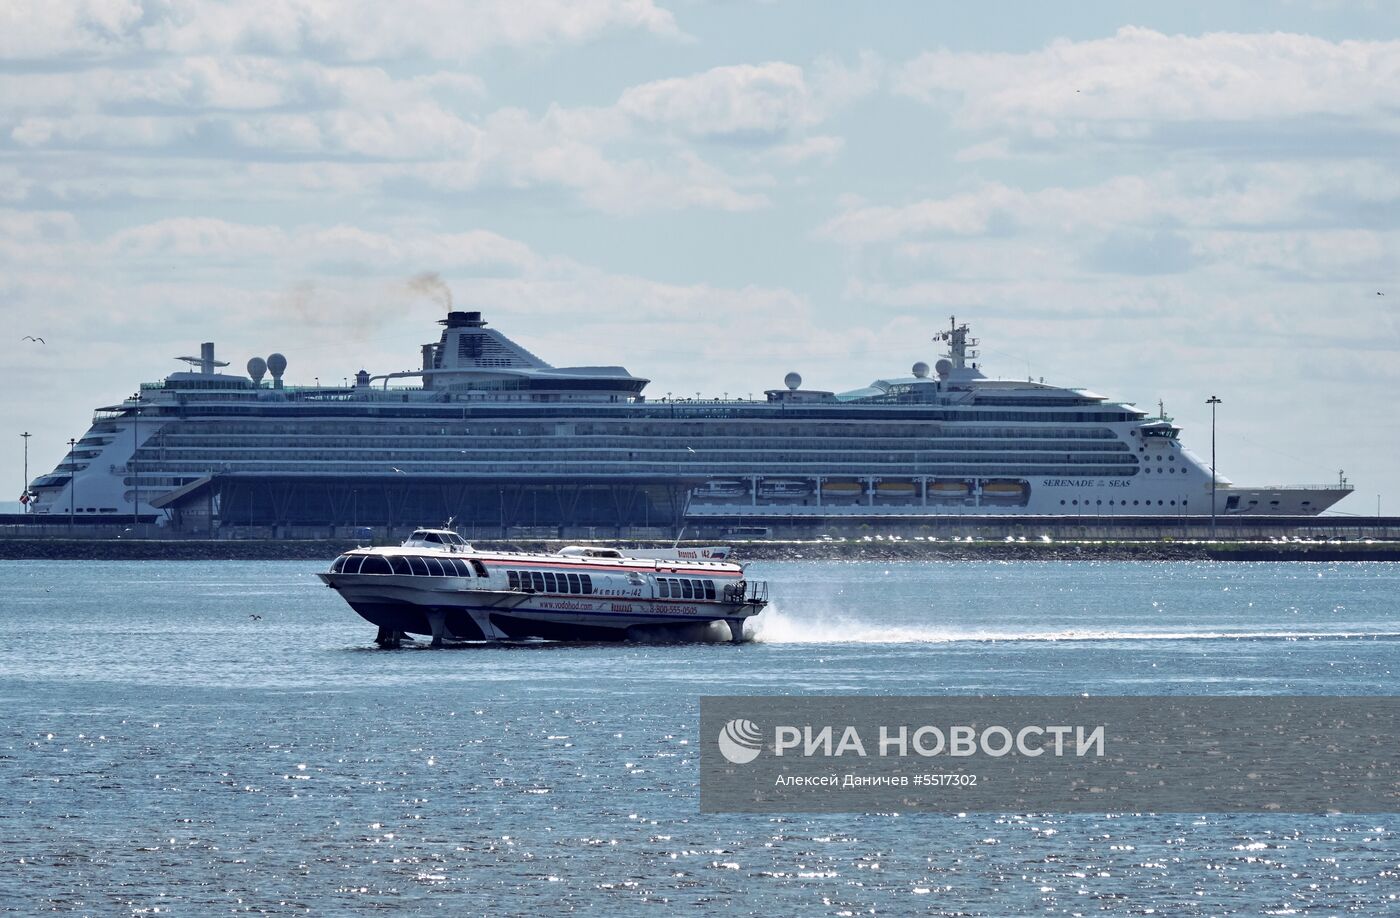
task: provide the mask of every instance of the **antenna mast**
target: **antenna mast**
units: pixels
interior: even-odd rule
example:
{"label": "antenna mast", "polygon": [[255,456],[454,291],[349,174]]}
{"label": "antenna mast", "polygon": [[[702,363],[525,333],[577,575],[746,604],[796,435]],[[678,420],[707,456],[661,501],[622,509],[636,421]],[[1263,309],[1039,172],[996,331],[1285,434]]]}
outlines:
{"label": "antenna mast", "polygon": [[968,359],[976,359],[980,354],[974,349],[981,343],[978,339],[970,337],[968,323],[958,324],[955,316],[950,316],[950,329],[939,333],[932,339],[935,343],[942,342],[947,342],[949,346],[945,356],[952,361],[955,368],[965,368]]}

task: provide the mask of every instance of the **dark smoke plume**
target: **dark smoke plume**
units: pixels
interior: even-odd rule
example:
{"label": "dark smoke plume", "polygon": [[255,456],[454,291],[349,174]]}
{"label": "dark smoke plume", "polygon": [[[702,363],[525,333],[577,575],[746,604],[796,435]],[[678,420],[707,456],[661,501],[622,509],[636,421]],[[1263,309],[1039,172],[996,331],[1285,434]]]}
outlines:
{"label": "dark smoke plume", "polygon": [[437,302],[450,312],[452,305],[452,295],[450,289],[437,272],[423,272],[407,280],[407,287],[410,291],[423,295]]}

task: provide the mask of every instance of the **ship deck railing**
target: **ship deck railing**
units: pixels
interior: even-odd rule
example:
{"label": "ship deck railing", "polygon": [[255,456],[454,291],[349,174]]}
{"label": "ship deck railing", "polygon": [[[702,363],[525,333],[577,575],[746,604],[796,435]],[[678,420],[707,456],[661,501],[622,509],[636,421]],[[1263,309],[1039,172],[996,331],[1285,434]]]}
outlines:
{"label": "ship deck railing", "polygon": [[1307,483],[1303,484],[1280,484],[1244,485],[1233,483],[1226,488],[1223,481],[1220,490],[1228,490],[1233,492],[1246,491],[1252,492],[1271,491],[1320,490],[1329,491],[1343,491],[1350,492],[1355,490],[1355,486],[1349,482],[1343,483],[1335,482],[1320,484]]}

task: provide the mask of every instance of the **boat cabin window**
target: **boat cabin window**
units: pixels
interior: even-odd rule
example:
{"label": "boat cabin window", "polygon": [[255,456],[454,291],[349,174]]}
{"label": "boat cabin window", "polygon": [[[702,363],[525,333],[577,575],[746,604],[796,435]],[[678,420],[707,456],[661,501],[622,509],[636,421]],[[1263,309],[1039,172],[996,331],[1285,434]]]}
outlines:
{"label": "boat cabin window", "polygon": [[389,557],[389,563],[394,574],[405,575],[413,574],[407,558],[400,555],[393,555]]}
{"label": "boat cabin window", "polygon": [[682,597],[687,599],[692,598],[692,588],[691,581],[682,579],[680,582],[682,593]]}
{"label": "boat cabin window", "polygon": [[344,567],[348,559],[347,555],[340,555],[333,562],[330,569],[330,573],[339,573],[343,572]]}
{"label": "boat cabin window", "polygon": [[344,565],[342,569],[344,573],[350,574],[354,574],[359,572],[361,562],[363,556],[355,555],[351,555],[346,557]]}
{"label": "boat cabin window", "polygon": [[387,575],[393,573],[388,561],[383,557],[375,555],[364,556],[360,570],[360,574],[368,574]]}
{"label": "boat cabin window", "polygon": [[516,590],[520,589],[520,582],[518,573],[513,570],[507,570],[508,588],[512,590]]}
{"label": "boat cabin window", "polygon": [[716,588],[714,582],[709,580],[702,581],[703,585],[704,598],[708,600],[714,600],[716,597]]}
{"label": "boat cabin window", "polygon": [[540,571],[530,572],[533,588],[538,592],[544,592],[546,588],[544,576]]}
{"label": "boat cabin window", "polygon": [[557,586],[554,572],[545,572],[543,576],[545,581],[545,590],[548,592],[557,592]]}
{"label": "boat cabin window", "polygon": [[485,578],[489,575],[481,561],[474,559],[470,559],[470,565],[478,578]]}
{"label": "boat cabin window", "polygon": [[569,592],[574,593],[581,593],[581,582],[578,574],[574,573],[568,573],[567,576]]}
{"label": "boat cabin window", "polygon": [[425,560],[420,557],[413,556],[408,558],[412,574],[422,576],[426,576],[429,572]]}
{"label": "boat cabin window", "polygon": [[593,591],[591,576],[587,574],[579,574],[582,587],[582,592],[585,594],[591,594]]}
{"label": "boat cabin window", "polygon": [[657,578],[658,590],[658,596],[661,598],[670,598],[669,582],[664,578]]}

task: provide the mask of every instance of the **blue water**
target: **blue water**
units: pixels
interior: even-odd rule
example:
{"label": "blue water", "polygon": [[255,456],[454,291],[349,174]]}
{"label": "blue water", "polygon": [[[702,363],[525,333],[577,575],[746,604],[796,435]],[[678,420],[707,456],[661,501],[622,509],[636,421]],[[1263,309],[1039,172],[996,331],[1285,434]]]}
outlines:
{"label": "blue water", "polygon": [[1400,665],[1400,566],[1367,564],[1051,563],[754,563],[749,576],[770,581],[776,602],[759,617],[753,642],[639,645],[524,644],[387,651],[372,649],[373,630],[310,575],[322,565],[296,562],[5,562],[0,569],[0,911],[123,914],[402,910],[408,914],[558,911],[642,914],[661,902],[722,908],[742,914],[1102,915],[1371,914],[1400,912],[1400,841],[1395,817],[1181,816],[701,816],[698,811],[698,696],[705,694],[1394,694]]}

